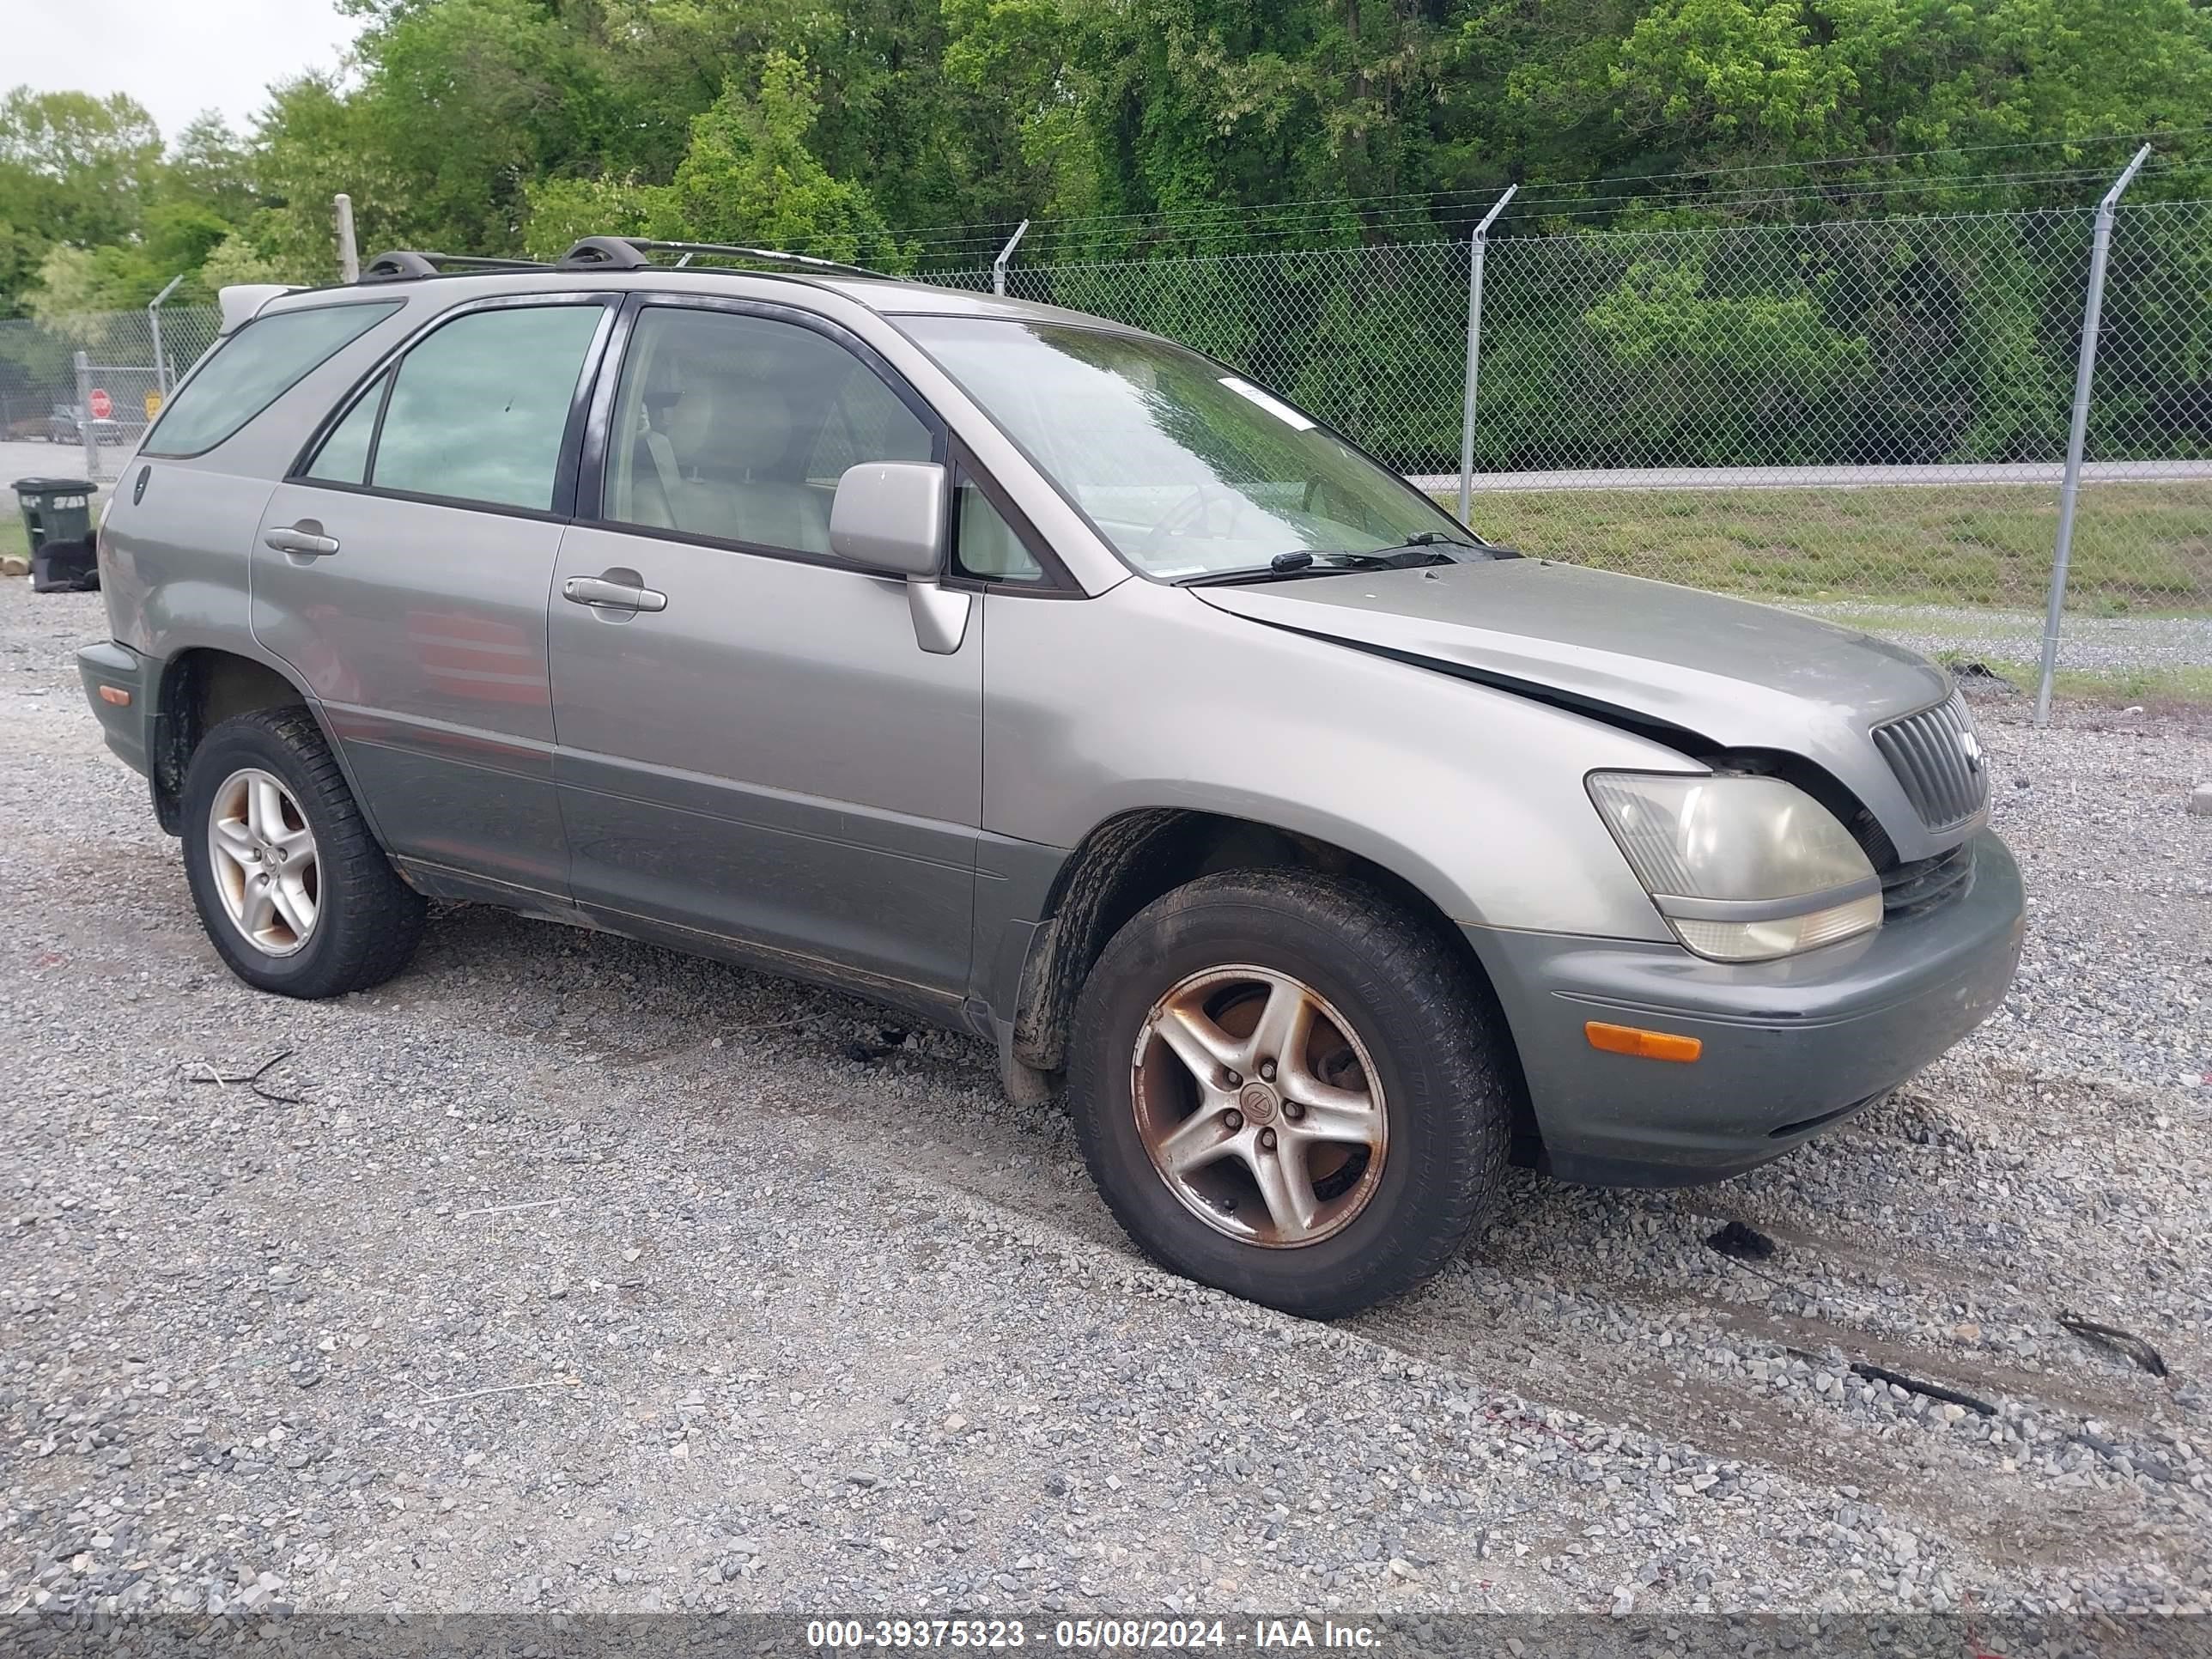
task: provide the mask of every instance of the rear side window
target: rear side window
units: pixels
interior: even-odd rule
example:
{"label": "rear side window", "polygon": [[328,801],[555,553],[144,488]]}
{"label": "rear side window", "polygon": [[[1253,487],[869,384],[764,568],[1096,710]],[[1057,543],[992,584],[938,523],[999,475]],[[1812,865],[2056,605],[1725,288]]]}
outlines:
{"label": "rear side window", "polygon": [[304,474],[307,478],[456,501],[550,511],[554,503],[562,447],[579,379],[605,309],[597,303],[501,307],[463,315],[437,328],[366,391],[331,432]]}
{"label": "rear side window", "polygon": [[325,441],[306,476],[319,480],[359,485],[367,483],[371,444],[392,377],[387,372],[365,392]]}
{"label": "rear side window", "polygon": [[198,455],[223,442],[336,352],[398,310],[398,302],[343,304],[283,312],[252,319],[234,333],[196,371],[159,417],[142,449],[146,455],[173,458]]}

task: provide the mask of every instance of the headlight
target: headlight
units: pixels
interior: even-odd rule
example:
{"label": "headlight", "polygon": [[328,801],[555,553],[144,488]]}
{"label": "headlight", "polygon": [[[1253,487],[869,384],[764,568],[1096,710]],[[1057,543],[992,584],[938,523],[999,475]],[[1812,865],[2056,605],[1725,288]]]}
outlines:
{"label": "headlight", "polygon": [[1593,801],[1637,875],[1683,944],[1697,954],[1720,961],[1743,962],[1784,957],[1856,937],[1881,925],[1882,906],[1879,880],[1863,851],[1829,811],[1794,786],[1771,777],[1595,773],[1587,781]]}

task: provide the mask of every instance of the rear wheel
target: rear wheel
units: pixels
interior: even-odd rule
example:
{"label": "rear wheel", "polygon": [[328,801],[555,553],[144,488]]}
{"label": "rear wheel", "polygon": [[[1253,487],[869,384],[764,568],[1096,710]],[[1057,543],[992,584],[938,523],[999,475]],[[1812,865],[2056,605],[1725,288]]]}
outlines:
{"label": "rear wheel", "polygon": [[1510,1134],[1510,1072],[1469,970],[1435,935],[1368,884],[1311,872],[1259,871],[1208,876],[1149,905],[1109,943],[1079,999],[1069,1081],[1077,1129],[1095,1181],[1130,1237],[1165,1267],[1243,1297],[1310,1317],[1340,1316],[1404,1291],[1436,1273],[1460,1247],[1496,1189]]}
{"label": "rear wheel", "polygon": [[371,833],[319,729],[305,708],[293,706],[243,714],[216,726],[195,750],[186,773],[182,807],[186,868],[195,905],[214,945],[235,974],[260,988],[301,998],[327,998],[380,983],[403,968],[421,937],[427,908],[422,898],[402,882]]}

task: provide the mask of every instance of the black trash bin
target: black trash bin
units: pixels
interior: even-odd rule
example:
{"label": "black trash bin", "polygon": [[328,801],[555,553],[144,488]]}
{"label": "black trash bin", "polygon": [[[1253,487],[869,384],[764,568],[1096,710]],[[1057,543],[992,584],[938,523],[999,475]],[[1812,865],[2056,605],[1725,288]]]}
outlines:
{"label": "black trash bin", "polygon": [[99,586],[92,528],[93,483],[82,479],[33,477],[15,480],[14,485],[29,544],[34,591],[85,591]]}

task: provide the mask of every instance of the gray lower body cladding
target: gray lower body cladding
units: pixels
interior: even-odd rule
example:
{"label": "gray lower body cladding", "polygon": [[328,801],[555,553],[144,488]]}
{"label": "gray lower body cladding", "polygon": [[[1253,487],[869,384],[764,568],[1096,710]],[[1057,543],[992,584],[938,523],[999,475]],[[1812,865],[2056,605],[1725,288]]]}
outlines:
{"label": "gray lower body cladding", "polygon": [[[1541,1167],[1561,1179],[1603,1185],[1678,1186],[1718,1180],[1763,1164],[1839,1122],[1913,1075],[1972,1031],[1998,1004],[2013,978],[2023,934],[2023,891],[2016,864],[2001,840],[1985,830],[1974,838],[1974,872],[1965,891],[1920,914],[1893,921],[1863,939],[1773,963],[1735,965],[1706,962],[1670,945],[1474,927],[1465,932],[1490,973],[1516,1039],[1543,1146]],[[1583,1027],[1591,1021],[1651,1029],[1700,1039],[1701,1058],[1682,1064],[1601,1052],[1589,1046]]]}

